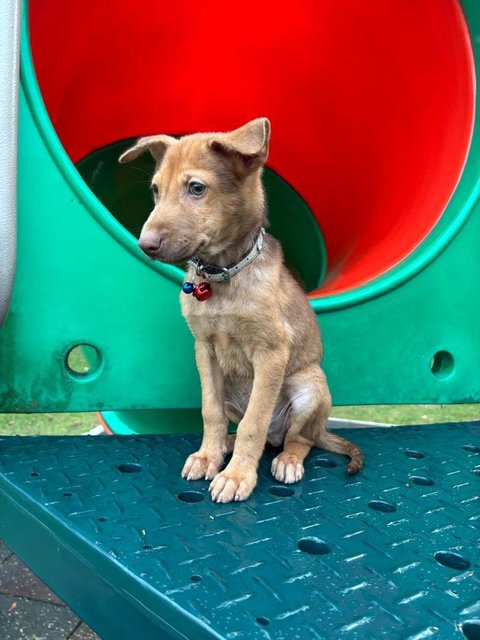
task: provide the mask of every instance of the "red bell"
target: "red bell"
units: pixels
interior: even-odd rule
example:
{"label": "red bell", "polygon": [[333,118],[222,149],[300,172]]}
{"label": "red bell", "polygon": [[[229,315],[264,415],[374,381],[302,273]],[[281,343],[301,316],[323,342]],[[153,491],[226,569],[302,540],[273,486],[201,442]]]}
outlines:
{"label": "red bell", "polygon": [[193,291],[193,295],[196,299],[200,301],[204,301],[211,297],[212,293],[212,289],[210,283],[206,282],[202,282],[197,285]]}

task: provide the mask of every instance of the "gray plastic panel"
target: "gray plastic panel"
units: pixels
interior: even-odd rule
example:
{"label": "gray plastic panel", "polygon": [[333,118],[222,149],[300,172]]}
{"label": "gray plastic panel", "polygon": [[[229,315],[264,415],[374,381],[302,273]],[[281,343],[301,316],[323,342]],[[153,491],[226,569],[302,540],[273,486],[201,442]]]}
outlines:
{"label": "gray plastic panel", "polygon": [[0,164],[0,327],[3,323],[8,310],[14,278],[16,254],[16,213],[17,157],[18,103],[19,74],[20,26],[20,0],[1,0],[0,5],[0,147],[2,151],[2,160]]}

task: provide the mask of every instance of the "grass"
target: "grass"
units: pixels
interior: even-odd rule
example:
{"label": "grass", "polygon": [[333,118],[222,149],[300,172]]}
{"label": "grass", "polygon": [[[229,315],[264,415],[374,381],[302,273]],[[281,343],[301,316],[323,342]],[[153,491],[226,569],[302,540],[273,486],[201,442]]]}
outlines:
{"label": "grass", "polygon": [[332,417],[379,422],[401,425],[414,424],[426,424],[444,422],[454,422],[480,420],[480,404],[458,404],[454,405],[379,405],[367,406],[335,407],[332,412]]}
{"label": "grass", "polygon": [[[385,405],[367,406],[335,407],[332,412],[332,416],[340,418],[381,422],[392,424],[425,424],[439,422],[454,422],[474,420],[480,420],[480,404],[465,404],[463,405]],[[46,414],[0,414],[0,435],[79,435],[88,431],[98,424],[95,413],[66,413],[56,414],[48,413]]]}
{"label": "grass", "polygon": [[79,435],[88,431],[98,424],[95,413],[61,413],[57,414],[47,413],[45,414],[0,414],[0,435]]}

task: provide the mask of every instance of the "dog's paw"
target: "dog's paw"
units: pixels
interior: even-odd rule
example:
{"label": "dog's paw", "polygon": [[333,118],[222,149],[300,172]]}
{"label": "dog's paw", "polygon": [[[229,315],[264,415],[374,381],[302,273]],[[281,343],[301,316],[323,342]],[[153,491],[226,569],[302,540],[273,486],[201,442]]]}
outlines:
{"label": "dog's paw", "polygon": [[255,469],[247,470],[236,467],[232,468],[228,465],[225,470],[217,474],[209,486],[209,490],[213,501],[220,503],[225,503],[233,501],[242,501],[247,499],[251,494],[257,483],[257,474]]}
{"label": "dog's paw", "polygon": [[192,454],[187,458],[181,473],[182,477],[188,480],[195,480],[204,478],[210,480],[216,476],[223,462],[223,454],[211,455],[205,455],[199,451]]}
{"label": "dog's paw", "polygon": [[304,467],[296,455],[290,453],[282,452],[272,461],[271,472],[274,477],[277,481],[289,484],[300,481],[304,475]]}

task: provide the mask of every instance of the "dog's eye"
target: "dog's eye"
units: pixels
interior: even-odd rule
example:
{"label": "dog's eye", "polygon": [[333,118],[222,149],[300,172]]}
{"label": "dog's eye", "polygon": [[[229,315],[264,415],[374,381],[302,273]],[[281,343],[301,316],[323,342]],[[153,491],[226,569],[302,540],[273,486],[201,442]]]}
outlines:
{"label": "dog's eye", "polygon": [[158,197],[159,193],[159,190],[157,185],[156,184],[152,184],[151,189],[153,194],[155,198]]}
{"label": "dog's eye", "polygon": [[188,188],[190,194],[196,197],[198,197],[202,196],[205,192],[207,188],[206,185],[196,181],[191,181]]}

